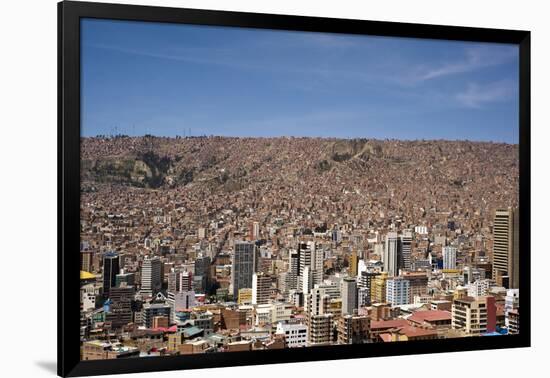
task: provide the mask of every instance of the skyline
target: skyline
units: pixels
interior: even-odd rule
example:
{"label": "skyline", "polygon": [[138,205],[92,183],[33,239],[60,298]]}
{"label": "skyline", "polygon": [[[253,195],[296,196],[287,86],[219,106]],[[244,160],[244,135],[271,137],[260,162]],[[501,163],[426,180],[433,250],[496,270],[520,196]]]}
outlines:
{"label": "skyline", "polygon": [[518,111],[518,49],[512,45],[300,32],[85,19],[82,23],[82,113],[81,136],[118,134],[134,136],[149,134],[160,136],[205,135],[265,137],[290,136],[416,140],[423,139],[467,140],[518,143],[519,134]]}
{"label": "skyline", "polygon": [[83,138],[80,145],[80,293],[81,360],[187,355],[361,344],[377,349],[385,343],[423,340],[434,345],[464,337],[497,337],[505,343],[508,335],[521,335],[521,263],[518,147],[506,144],[445,142],[409,143],[363,140],[341,141],[295,138],[258,139],[214,138],[150,139],[118,138]]}

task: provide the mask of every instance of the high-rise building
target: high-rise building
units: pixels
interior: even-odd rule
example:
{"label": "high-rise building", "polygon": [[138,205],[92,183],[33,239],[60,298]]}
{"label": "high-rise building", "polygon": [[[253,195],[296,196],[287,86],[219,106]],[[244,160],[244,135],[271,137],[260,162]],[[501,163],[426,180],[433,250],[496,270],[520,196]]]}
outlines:
{"label": "high-rise building", "polygon": [[167,285],[168,283],[167,291],[172,293],[176,293],[181,290],[181,272],[179,268],[171,268],[170,272],[168,272],[167,277]]}
{"label": "high-rise building", "polygon": [[300,282],[301,286],[298,289],[305,295],[307,295],[313,287],[314,286],[313,281],[313,272],[311,268],[312,267],[306,266],[303,271],[300,277]]}
{"label": "high-rise building", "polygon": [[399,252],[399,268],[406,270],[411,270],[411,261],[412,239],[412,232],[408,230],[403,232],[400,238]]}
{"label": "high-rise building", "polygon": [[370,335],[370,318],[365,315],[344,315],[338,319],[338,344],[357,344],[366,343]]}
{"label": "high-rise building", "polygon": [[150,258],[148,257],[145,258],[142,265],[141,278],[141,284],[140,293],[145,296],[153,296],[161,290],[162,284],[162,279],[161,274],[162,266],[161,262],[159,258],[155,256]]}
{"label": "high-rise building", "polygon": [[200,256],[195,259],[194,268],[194,273],[195,277],[200,277],[200,279],[197,278],[196,282],[197,282],[199,287],[194,287],[198,292],[203,293],[209,288],[210,282],[210,276],[211,258],[207,256]]}
{"label": "high-rise building", "polygon": [[390,303],[394,306],[400,305],[404,305],[410,303],[410,281],[401,277],[394,277],[396,278],[391,278],[386,281],[386,301]]}
{"label": "high-rise building", "polygon": [[427,274],[424,272],[403,272],[402,277],[409,281],[409,290],[410,292],[409,303],[414,303],[414,296],[422,297],[427,295],[428,291],[428,282],[429,280]]}
{"label": "high-rise building", "polygon": [[269,302],[271,292],[272,276],[262,273],[254,273],[252,280],[252,304],[257,305],[264,304],[268,304]]}
{"label": "high-rise building", "polygon": [[246,288],[252,288],[252,278],[257,268],[258,255],[256,243],[239,241],[241,242],[235,242],[232,266],[232,276],[233,294],[234,298],[238,298],[239,289]]}
{"label": "high-rise building", "polygon": [[316,248],[316,244],[310,241],[310,242],[299,244],[299,255],[298,284],[297,289],[302,291],[306,295],[315,284],[321,283],[323,278],[323,251]]}
{"label": "high-rise building", "polygon": [[349,275],[352,277],[356,277],[358,274],[358,255],[356,250],[355,250],[351,253],[349,261]]}
{"label": "high-rise building", "polygon": [[366,292],[365,296],[366,304],[364,305],[370,305],[372,300],[372,293],[373,281],[376,276],[380,275],[380,273],[379,272],[367,271],[362,271],[360,274],[358,281],[358,287],[361,288],[365,288]]}
{"label": "high-rise building", "polygon": [[191,291],[193,288],[193,275],[190,271],[184,271],[180,273],[180,282],[181,288],[180,286],[179,291]]}
{"label": "high-rise building", "polygon": [[286,280],[286,291],[292,290],[296,290],[298,287],[299,268],[300,264],[300,255],[299,250],[290,250],[289,255],[289,269],[287,273]]}
{"label": "high-rise building", "polygon": [[386,282],[388,279],[388,272],[382,272],[382,274],[378,275],[372,280],[371,297],[371,303],[386,303]]}
{"label": "high-rise building", "polygon": [[480,335],[485,333],[494,332],[496,329],[496,313],[495,298],[491,296],[474,298],[474,297],[467,296],[460,299],[454,299],[452,307],[452,328],[463,331],[466,335]]}
{"label": "high-rise building", "polygon": [[123,283],[118,287],[112,287],[110,290],[110,296],[111,304],[107,313],[105,313],[105,320],[111,323],[111,327],[114,329],[122,327],[133,321],[132,316],[132,302],[135,292],[134,286],[129,286]]}
{"label": "high-rise building", "polygon": [[396,232],[389,232],[386,236],[384,250],[383,263],[383,267],[384,271],[388,273],[389,276],[396,276],[399,271],[399,243],[398,236]]}
{"label": "high-rise building", "polygon": [[312,289],[306,297],[305,305],[306,319],[306,324],[309,330],[308,339],[308,345],[325,345],[330,343],[332,339],[332,321],[333,315],[329,312],[330,296],[325,291],[325,289],[316,287]]}
{"label": "high-rise building", "polygon": [[457,248],[452,246],[445,246],[442,248],[443,256],[443,269],[456,269],[456,264]]}
{"label": "high-rise building", "polygon": [[119,255],[115,252],[109,252],[104,255],[103,268],[103,292],[104,298],[108,298],[111,287],[116,287],[116,276],[120,271],[120,259]]}
{"label": "high-rise building", "polygon": [[517,209],[508,208],[496,210],[494,219],[493,232],[493,278],[499,286],[504,286],[508,288],[519,288],[519,213]]}
{"label": "high-rise building", "polygon": [[342,280],[341,285],[342,307],[342,314],[344,315],[353,314],[354,310],[358,308],[357,287],[356,281],[354,277],[346,277]]}
{"label": "high-rise building", "polygon": [[80,269],[84,271],[91,272],[93,269],[94,252],[91,250],[81,250],[80,253]]}
{"label": "high-rise building", "polygon": [[510,312],[519,308],[519,289],[508,289],[506,293],[505,302],[504,313],[505,311],[505,324],[509,329],[510,327]]}

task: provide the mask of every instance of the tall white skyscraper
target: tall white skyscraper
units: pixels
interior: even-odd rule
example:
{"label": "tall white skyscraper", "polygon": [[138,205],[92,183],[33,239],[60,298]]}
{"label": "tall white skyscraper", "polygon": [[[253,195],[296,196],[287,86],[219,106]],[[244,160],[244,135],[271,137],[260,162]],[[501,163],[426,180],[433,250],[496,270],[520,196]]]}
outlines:
{"label": "tall white skyscraper", "polygon": [[312,289],[314,285],[322,282],[323,276],[323,251],[316,248],[315,242],[310,241],[306,243],[300,243],[299,248],[299,267],[298,271],[299,275],[297,288],[302,290],[305,295]]}
{"label": "tall white skyscraper", "polygon": [[443,269],[456,269],[456,262],[457,248],[452,246],[446,246],[444,247],[443,248]]}
{"label": "tall white skyscraper", "polygon": [[161,290],[162,284],[162,279],[161,274],[162,267],[161,262],[159,258],[155,256],[150,258],[147,256],[143,262],[141,274],[141,294],[145,296],[153,296]]}
{"label": "tall white skyscraper", "polygon": [[385,241],[383,261],[383,265],[384,271],[388,273],[389,276],[396,276],[398,273],[398,258],[399,260],[398,251],[398,237],[397,232],[389,232],[386,236]]}

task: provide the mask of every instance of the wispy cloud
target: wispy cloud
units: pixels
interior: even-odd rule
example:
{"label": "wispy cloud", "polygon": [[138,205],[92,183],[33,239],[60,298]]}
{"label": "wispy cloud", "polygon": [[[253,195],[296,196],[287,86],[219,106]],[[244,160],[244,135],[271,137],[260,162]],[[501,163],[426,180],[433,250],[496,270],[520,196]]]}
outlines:
{"label": "wispy cloud", "polygon": [[[227,48],[223,49],[201,48],[176,48],[166,52],[153,51],[129,48],[105,44],[90,44],[88,46],[93,48],[138,56],[142,57],[182,62],[196,64],[205,64],[241,70],[247,70],[273,72],[281,72],[314,77],[317,79],[315,88],[318,89],[320,84],[319,80],[330,81],[348,80],[365,82],[382,79],[381,75],[358,71],[327,68],[320,65],[305,66],[285,64],[277,64],[272,60],[267,61],[261,50],[256,54],[252,54],[247,60],[243,59],[238,49]],[[328,41],[334,37],[328,36],[324,43],[333,43]]]}
{"label": "wispy cloud", "polygon": [[511,81],[499,81],[483,85],[480,85],[476,83],[469,83],[467,87],[464,91],[457,94],[456,97],[457,101],[463,106],[471,108],[481,108],[486,104],[505,101],[513,98],[515,93],[517,90],[517,85]]}
{"label": "wispy cloud", "polygon": [[464,49],[464,57],[428,66],[425,65],[414,67],[408,70],[407,74],[402,76],[397,76],[395,80],[404,85],[412,85],[435,79],[461,74],[468,73],[510,62],[518,58],[518,52],[517,48],[512,46],[504,48],[501,46],[494,47],[490,46],[478,46]]}
{"label": "wispy cloud", "polygon": [[203,49],[197,48],[189,48],[183,49],[179,48],[177,51],[169,52],[159,52],[122,47],[113,45],[101,44],[91,44],[90,47],[105,50],[126,54],[152,58],[200,64],[206,64],[224,66],[229,66],[240,69],[257,69],[262,67],[236,60],[234,61],[227,59],[225,55],[228,50]]}

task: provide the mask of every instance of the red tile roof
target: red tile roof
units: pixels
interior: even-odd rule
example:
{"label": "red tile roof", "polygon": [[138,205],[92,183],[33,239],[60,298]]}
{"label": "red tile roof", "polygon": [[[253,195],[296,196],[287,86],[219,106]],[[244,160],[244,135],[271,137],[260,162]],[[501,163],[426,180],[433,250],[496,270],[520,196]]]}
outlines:
{"label": "red tile roof", "polygon": [[418,311],[413,313],[408,319],[413,322],[418,323],[438,321],[447,320],[451,320],[452,316],[452,313],[448,311],[438,310],[429,310],[427,311]]}
{"label": "red tile roof", "polygon": [[407,326],[408,324],[407,320],[403,319],[397,319],[393,320],[371,321],[371,330],[382,329],[395,328]]}

